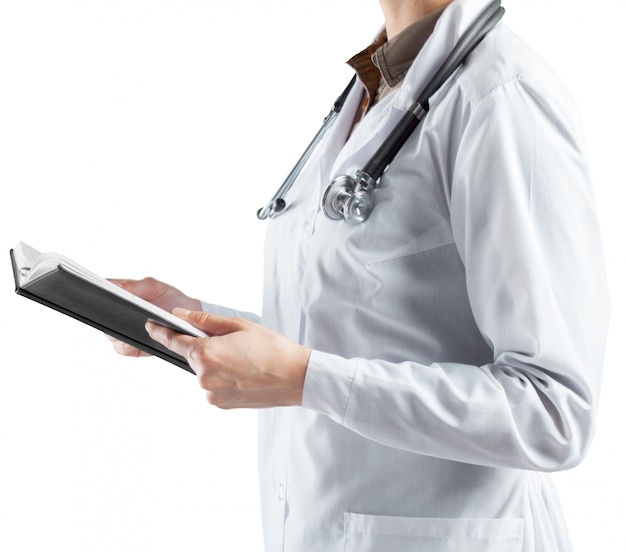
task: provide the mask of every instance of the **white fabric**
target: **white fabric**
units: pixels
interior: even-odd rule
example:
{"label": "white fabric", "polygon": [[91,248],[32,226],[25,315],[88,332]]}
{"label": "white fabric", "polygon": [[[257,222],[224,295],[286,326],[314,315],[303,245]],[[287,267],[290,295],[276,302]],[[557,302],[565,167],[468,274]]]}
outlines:
{"label": "white fabric", "polygon": [[485,0],[457,0],[446,9],[399,91],[375,106],[344,145],[361,93],[354,90],[320,154],[311,161],[287,198],[288,209],[270,223],[267,238],[263,323],[314,349],[307,372],[303,408],[269,409],[260,413],[260,481],[267,552],[402,551],[568,551],[571,547],[548,472],[572,467],[583,459],[593,434],[609,308],[601,248],[577,110],[564,87],[547,66],[502,24],[492,31],[432,101],[430,113],[390,167],[375,194],[375,208],[369,220],[360,225],[326,220],[319,210],[320,196],[332,176],[360,168],[472,18],[486,5]]}

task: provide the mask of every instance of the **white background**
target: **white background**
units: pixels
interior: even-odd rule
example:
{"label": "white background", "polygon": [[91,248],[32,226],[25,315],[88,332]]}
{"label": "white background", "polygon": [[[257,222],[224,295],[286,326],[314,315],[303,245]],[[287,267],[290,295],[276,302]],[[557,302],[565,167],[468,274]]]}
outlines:
{"label": "white background", "polygon": [[[254,215],[286,175],[351,74],[342,62],[366,44],[381,24],[377,1],[337,0],[0,0],[0,118],[1,248],[6,255],[0,278],[1,339],[0,398],[0,550],[127,551],[258,551],[262,549],[256,483],[256,415],[252,411],[222,412],[207,405],[192,376],[158,359],[129,360],[116,356],[100,333],[14,294],[8,250],[21,240],[43,251],[58,251],[106,277],[159,277],[198,297],[247,310],[260,311],[263,224]],[[620,76],[625,46],[623,24],[626,12],[621,1],[508,0],[506,21],[555,66],[578,100],[584,115],[599,211],[603,227],[614,308],[597,436],[587,460],[576,470],[556,475],[577,551],[623,550],[622,526],[626,520],[623,392],[626,382],[620,348],[626,323],[624,318],[623,213],[624,102]],[[288,92],[304,85],[309,95],[304,101]]]}

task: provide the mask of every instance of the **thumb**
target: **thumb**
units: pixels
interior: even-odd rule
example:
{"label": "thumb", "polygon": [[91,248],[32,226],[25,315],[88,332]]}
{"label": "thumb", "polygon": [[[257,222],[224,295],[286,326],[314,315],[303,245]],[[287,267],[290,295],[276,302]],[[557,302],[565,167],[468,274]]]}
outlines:
{"label": "thumb", "polygon": [[178,307],[173,310],[174,315],[188,322],[211,335],[216,336],[225,335],[237,331],[241,329],[241,324],[239,320],[235,318],[222,316],[201,311],[193,311]]}

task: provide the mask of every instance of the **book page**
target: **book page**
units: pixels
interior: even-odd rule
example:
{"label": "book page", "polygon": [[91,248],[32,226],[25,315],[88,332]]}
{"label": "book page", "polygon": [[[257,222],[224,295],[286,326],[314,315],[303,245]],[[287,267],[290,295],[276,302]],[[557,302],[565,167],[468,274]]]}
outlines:
{"label": "book page", "polygon": [[14,257],[17,267],[17,272],[20,286],[24,286],[56,269],[60,259],[60,255],[53,253],[41,253],[32,247],[22,242],[20,242],[13,250]]}

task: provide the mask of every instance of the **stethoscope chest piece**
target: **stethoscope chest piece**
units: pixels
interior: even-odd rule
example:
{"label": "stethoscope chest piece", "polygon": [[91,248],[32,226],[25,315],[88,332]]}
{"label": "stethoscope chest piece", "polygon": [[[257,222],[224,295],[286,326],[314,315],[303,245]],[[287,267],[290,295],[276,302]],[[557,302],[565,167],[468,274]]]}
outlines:
{"label": "stethoscope chest piece", "polygon": [[[327,218],[334,220],[339,220],[343,219],[354,224],[365,222],[373,210],[373,201],[370,188],[366,185],[368,177],[360,171],[356,171],[358,175],[357,179],[347,175],[343,175],[336,177],[326,189],[322,197],[321,206],[322,210]],[[376,186],[376,182],[370,182],[372,188]]]}

